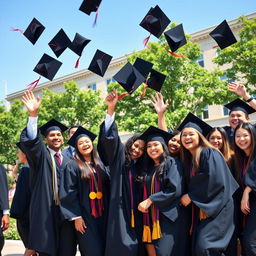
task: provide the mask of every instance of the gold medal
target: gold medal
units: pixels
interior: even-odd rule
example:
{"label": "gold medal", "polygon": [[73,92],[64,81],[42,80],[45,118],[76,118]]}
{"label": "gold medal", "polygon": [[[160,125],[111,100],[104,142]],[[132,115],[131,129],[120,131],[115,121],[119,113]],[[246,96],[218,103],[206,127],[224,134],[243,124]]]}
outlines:
{"label": "gold medal", "polygon": [[89,194],[89,198],[93,200],[96,199],[97,195],[95,192],[90,192]]}
{"label": "gold medal", "polygon": [[97,199],[102,199],[103,195],[102,192],[97,192],[96,195]]}

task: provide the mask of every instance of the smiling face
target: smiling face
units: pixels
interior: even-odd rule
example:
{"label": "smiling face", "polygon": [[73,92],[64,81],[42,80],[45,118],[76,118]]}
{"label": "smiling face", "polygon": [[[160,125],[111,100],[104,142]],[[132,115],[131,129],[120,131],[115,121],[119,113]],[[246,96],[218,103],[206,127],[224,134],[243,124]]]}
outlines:
{"label": "smiling face", "polygon": [[189,150],[191,154],[193,154],[198,146],[199,146],[199,136],[196,130],[193,128],[187,127],[189,128],[184,128],[181,135],[181,142],[184,147],[188,150]]}
{"label": "smiling face", "polygon": [[45,138],[45,141],[49,147],[50,148],[55,151],[58,152],[61,147],[63,143],[63,137],[61,131],[57,130],[52,130],[51,132],[50,130]]}
{"label": "smiling face", "polygon": [[162,155],[164,151],[163,147],[161,142],[157,141],[149,141],[147,144],[147,153],[150,158],[156,163],[154,164],[158,164]]}
{"label": "smiling face", "polygon": [[237,130],[235,134],[235,142],[238,147],[245,152],[247,156],[249,156],[251,151],[251,147],[252,141],[251,134],[245,129],[241,128],[237,129]]}
{"label": "smiling face", "polygon": [[144,151],[145,143],[143,140],[139,139],[135,141],[132,145],[129,152],[132,159],[133,160],[135,160],[139,158],[143,155]]}
{"label": "smiling face", "polygon": [[214,130],[216,131],[212,132],[209,138],[209,142],[217,149],[221,150],[223,146],[223,139],[221,134],[218,130]]}
{"label": "smiling face", "polygon": [[170,153],[170,154],[175,155],[177,155],[180,151],[180,134],[178,134],[174,136],[169,140],[168,145],[168,149]]}
{"label": "smiling face", "polygon": [[237,125],[241,124],[242,123],[248,122],[249,118],[243,111],[239,110],[235,110],[231,112],[229,116],[229,124],[233,130],[237,127]]}
{"label": "smiling face", "polygon": [[77,148],[80,154],[85,157],[86,156],[90,156],[92,152],[93,148],[93,145],[91,139],[88,137],[82,137],[78,139],[77,144]]}

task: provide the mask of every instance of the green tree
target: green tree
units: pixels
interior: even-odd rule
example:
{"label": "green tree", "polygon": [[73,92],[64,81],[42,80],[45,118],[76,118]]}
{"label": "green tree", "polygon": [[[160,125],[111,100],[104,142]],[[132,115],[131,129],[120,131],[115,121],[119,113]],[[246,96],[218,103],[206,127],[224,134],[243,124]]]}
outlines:
{"label": "green tree", "polygon": [[[242,28],[239,33],[240,38],[238,42],[227,48],[219,52],[219,56],[215,58],[214,62],[220,65],[228,64],[228,67],[225,72],[228,78],[232,80],[242,80],[245,85],[256,85],[256,18],[251,19],[249,20],[243,16],[239,19],[238,23],[242,23]],[[255,88],[251,87],[251,89],[248,87],[250,93],[255,92]]]}
{"label": "green tree", "polygon": [[[225,82],[219,78],[224,74],[218,68],[212,71],[208,71],[199,65],[197,60],[201,55],[200,46],[190,41],[187,35],[188,43],[177,51],[177,54],[186,55],[185,58],[174,57],[167,52],[168,46],[163,35],[157,43],[149,42],[149,49],[145,49],[139,52],[134,52],[128,59],[132,64],[137,56],[153,63],[153,68],[167,76],[161,91],[166,101],[168,98],[169,104],[166,116],[168,127],[175,128],[185,116],[190,111],[194,113],[201,113],[206,106],[212,104],[221,104],[229,99],[231,94],[227,90]],[[148,101],[155,92],[148,88],[145,98],[140,99],[140,97],[143,86],[142,86],[132,94],[126,97],[117,105],[117,120],[121,128],[128,131],[136,132],[140,132],[150,125],[156,125],[157,115]],[[111,83],[108,89],[110,92],[114,87],[118,89],[118,93],[122,93],[123,89],[116,83]]]}

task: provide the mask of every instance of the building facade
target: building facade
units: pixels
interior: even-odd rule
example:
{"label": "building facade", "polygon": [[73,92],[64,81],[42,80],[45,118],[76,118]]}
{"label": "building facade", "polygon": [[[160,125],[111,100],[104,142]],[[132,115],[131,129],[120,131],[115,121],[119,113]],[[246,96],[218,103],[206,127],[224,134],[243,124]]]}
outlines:
{"label": "building facade", "polygon": [[[65,91],[62,83],[74,80],[80,88],[85,90],[90,89],[97,90],[101,90],[102,94],[102,97],[105,97],[107,93],[107,85],[113,80],[112,76],[113,77],[127,61],[126,57],[124,56],[112,60],[103,78],[93,73],[87,69],[84,69],[53,80],[53,81],[46,82],[38,85],[34,91],[36,94],[41,95],[43,89],[47,88],[51,90],[56,93]],[[214,40],[208,34],[216,27],[213,26],[194,33],[190,34],[192,42],[198,43],[201,47],[202,54],[198,61],[200,65],[208,70],[213,70],[216,66],[212,61],[215,56],[216,58],[217,51],[216,44]],[[228,110],[221,105],[210,105],[212,106],[207,106],[202,114],[202,118],[208,123],[212,126],[222,126],[227,125]],[[228,22],[231,28],[237,39],[240,39],[238,34],[243,25],[237,21],[239,19],[235,19]],[[23,90],[8,95],[6,100],[11,103],[15,99],[20,99],[25,91]],[[249,19],[256,17],[256,12],[245,16]],[[252,114],[251,117],[252,122],[256,122],[256,114]],[[221,68],[225,69],[225,66]]]}

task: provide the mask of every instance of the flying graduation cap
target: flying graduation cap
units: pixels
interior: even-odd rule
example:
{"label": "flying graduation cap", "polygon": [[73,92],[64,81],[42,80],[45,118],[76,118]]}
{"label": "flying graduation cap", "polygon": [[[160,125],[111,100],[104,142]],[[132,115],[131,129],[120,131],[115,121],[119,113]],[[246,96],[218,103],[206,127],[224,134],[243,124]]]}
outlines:
{"label": "flying graduation cap", "polygon": [[93,25],[94,26],[95,26],[97,21],[98,15],[98,9],[100,5],[102,0],[84,0],[81,5],[79,9],[81,11],[88,15],[92,14],[90,13],[92,12],[96,12],[95,19]]}
{"label": "flying graduation cap", "polygon": [[187,42],[183,28],[183,26],[184,25],[180,24],[179,25],[172,28],[164,33],[166,39],[171,51],[168,51],[170,54],[176,57],[185,57],[185,55],[179,55],[174,53],[174,52],[187,43]]}
{"label": "flying graduation cap", "polygon": [[103,52],[99,50],[97,50],[88,68],[88,70],[89,70],[98,75],[102,77],[103,77],[111,61],[112,57],[113,56],[107,55],[109,54]]}
{"label": "flying graduation cap", "polygon": [[78,68],[80,58],[82,54],[83,50],[85,47],[91,40],[84,37],[78,33],[77,32],[72,42],[69,47],[72,51],[76,53],[79,57],[76,62],[75,68]]}
{"label": "flying graduation cap", "polygon": [[54,77],[62,64],[61,62],[57,60],[46,54],[44,54],[35,67],[33,71],[34,71],[40,75],[39,79],[29,84],[28,87],[33,90],[37,85],[41,78],[41,76],[43,76],[48,79],[52,81]]}
{"label": "flying graduation cap", "polygon": [[237,42],[237,41],[226,20],[225,20],[217,26],[209,35],[215,40],[220,48],[223,49]]}
{"label": "flying graduation cap", "polygon": [[119,100],[120,100],[125,96],[128,94],[132,94],[143,82],[145,82],[152,68],[153,64],[140,58],[137,58],[133,66],[129,61],[113,78],[126,90],[126,93],[119,95]]}
{"label": "flying graduation cap", "polygon": [[20,29],[16,29],[12,28],[11,31],[18,31],[20,32],[34,45],[41,35],[45,29],[45,27],[35,18],[33,18],[33,19],[25,31],[24,31]]}
{"label": "flying graduation cap", "polygon": [[66,49],[68,47],[71,45],[71,42],[67,35],[64,31],[65,30],[61,29],[59,31],[54,37],[48,44],[56,56],[57,57],[59,57]]}
{"label": "flying graduation cap", "polygon": [[146,15],[141,22],[140,25],[142,27],[151,33],[150,34],[147,38],[145,38],[143,42],[145,47],[146,47],[151,35],[152,34],[158,38],[159,38],[165,29],[170,23],[170,20],[160,8],[157,4],[154,8],[150,8],[150,9]]}

